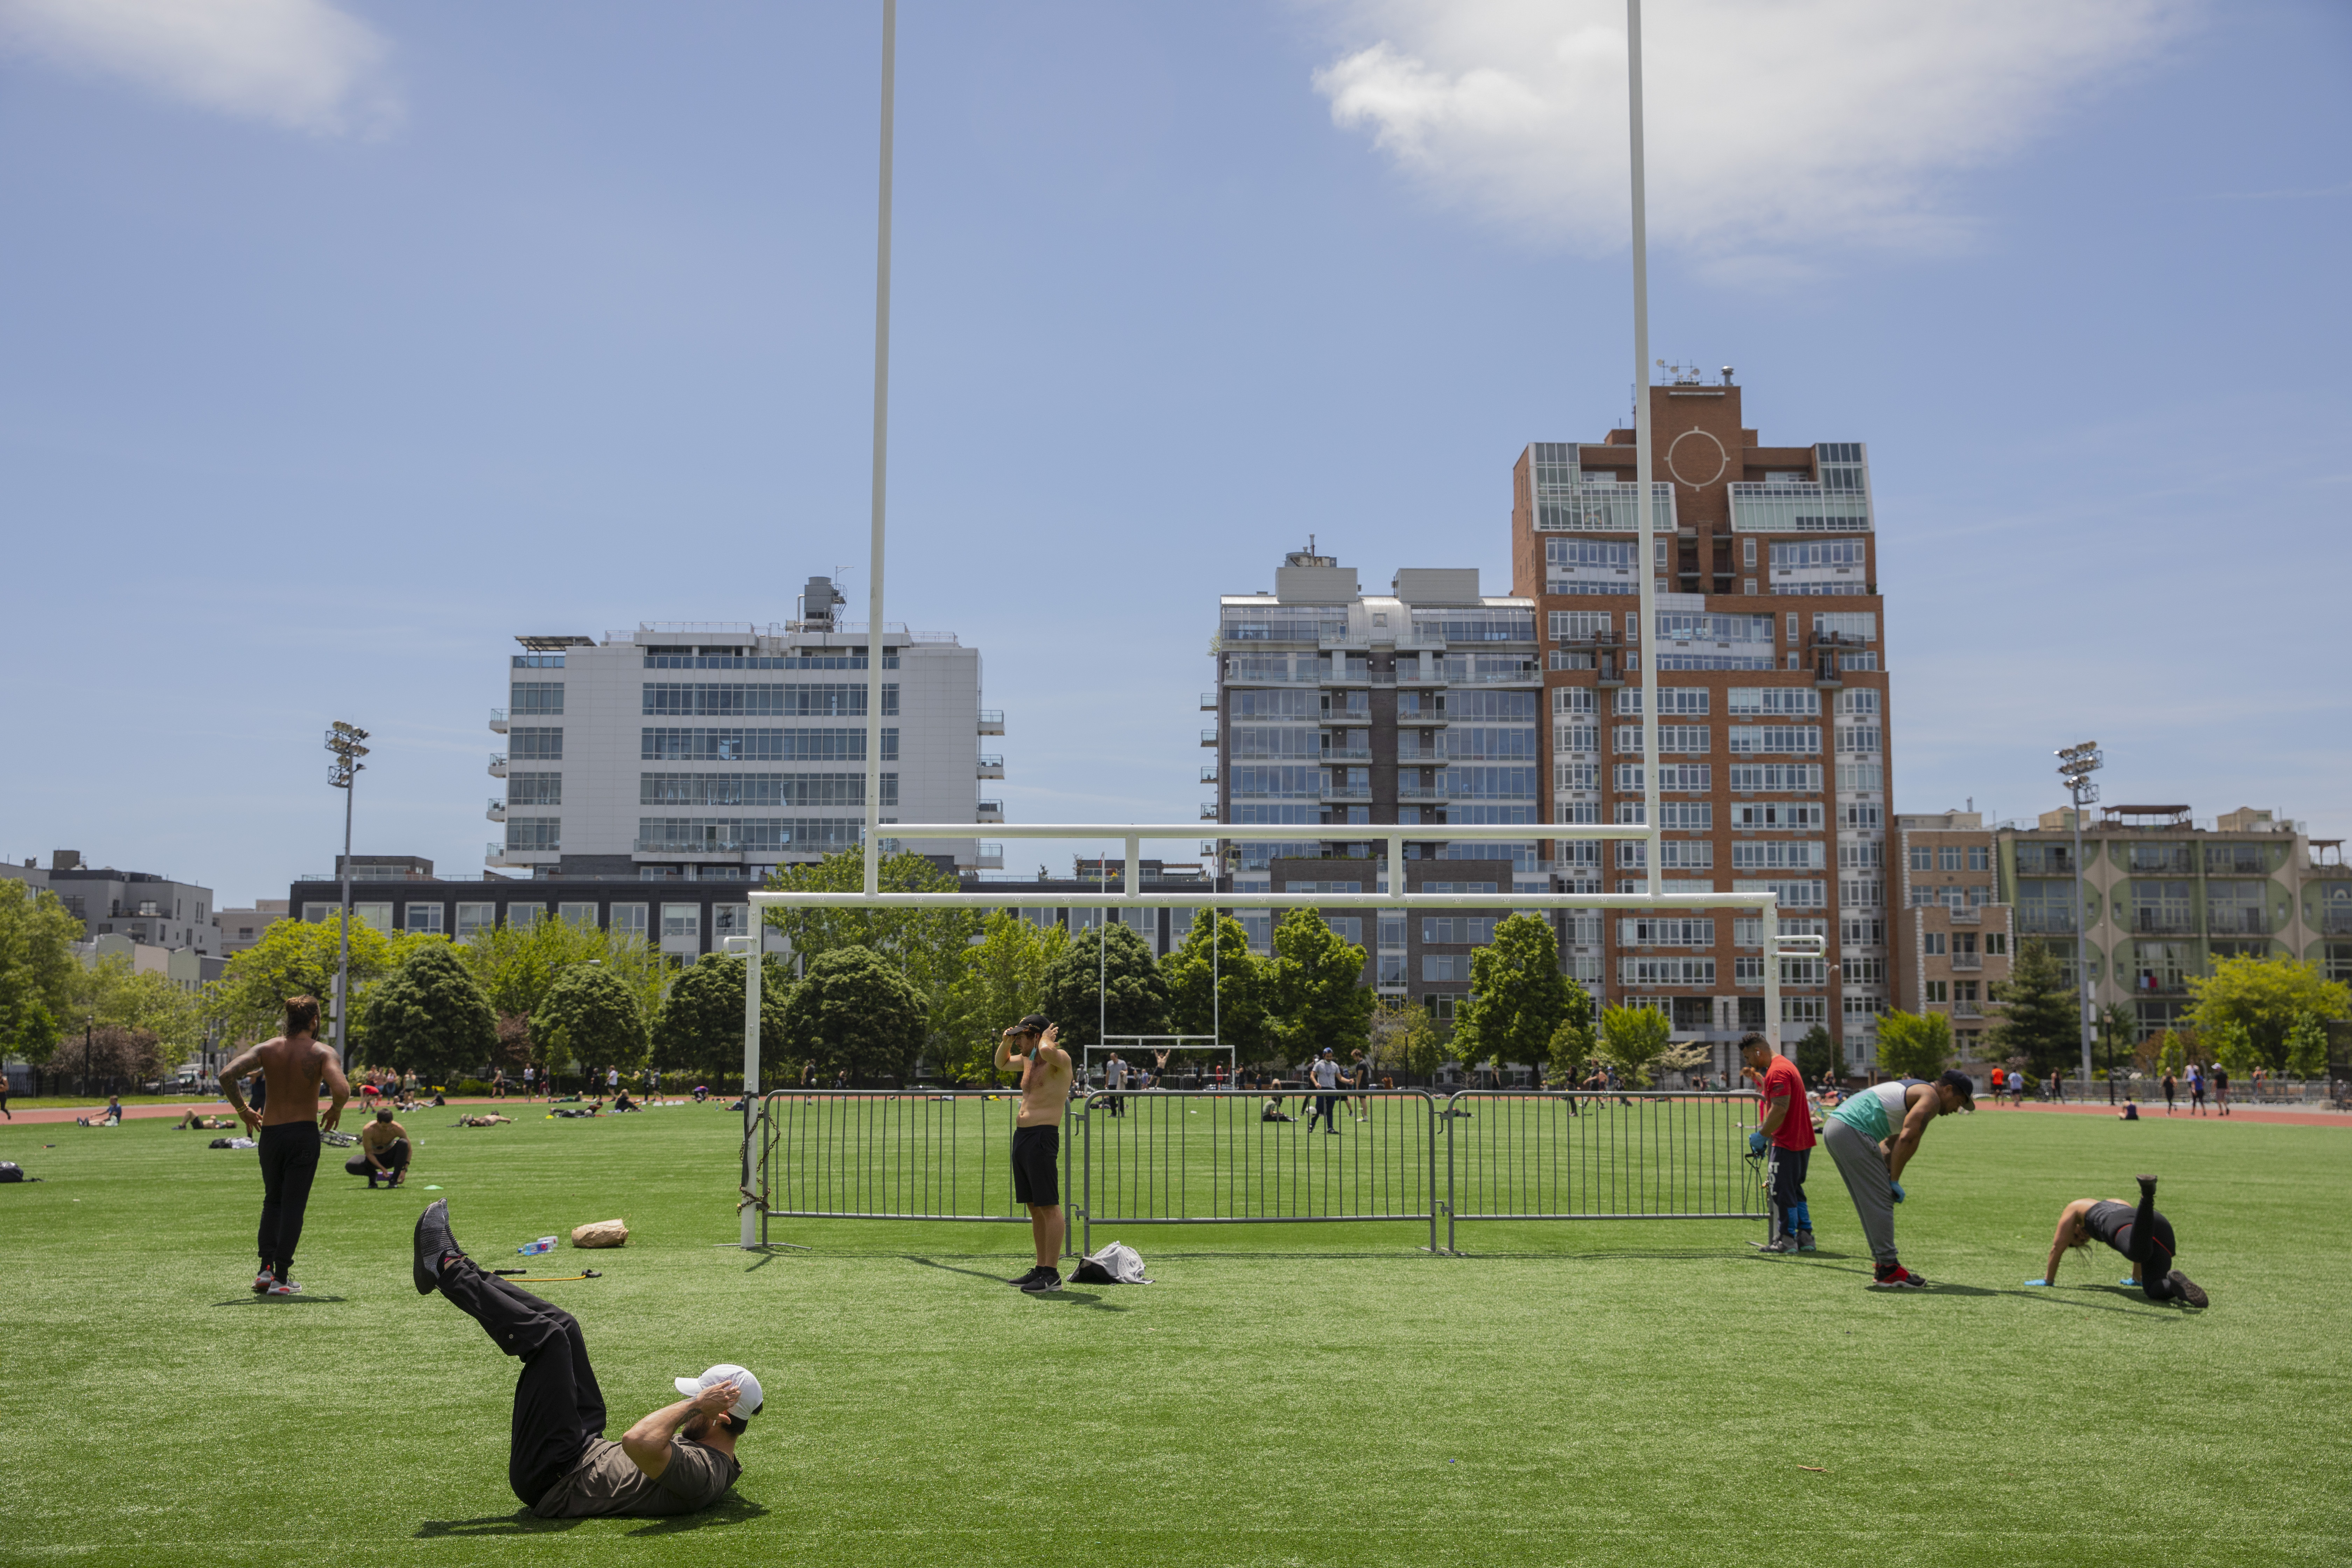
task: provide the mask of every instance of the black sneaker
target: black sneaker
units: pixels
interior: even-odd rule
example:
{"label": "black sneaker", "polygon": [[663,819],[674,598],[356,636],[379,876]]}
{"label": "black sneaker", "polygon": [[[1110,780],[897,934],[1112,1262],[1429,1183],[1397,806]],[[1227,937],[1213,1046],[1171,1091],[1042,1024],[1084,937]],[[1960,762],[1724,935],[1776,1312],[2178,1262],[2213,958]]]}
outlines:
{"label": "black sneaker", "polygon": [[1042,1266],[1033,1266],[1032,1269],[1006,1282],[1016,1289],[1024,1289],[1040,1274],[1046,1271]]}
{"label": "black sneaker", "polygon": [[1064,1282],[1058,1272],[1050,1268],[1041,1268],[1021,1283],[1019,1288],[1024,1293],[1037,1294],[1058,1292],[1063,1289]]}
{"label": "black sneaker", "polygon": [[436,1287],[443,1258],[451,1254],[462,1254],[449,1228],[446,1200],[436,1200],[424,1210],[415,1226],[413,1247],[413,1278],[420,1294],[430,1294]]}
{"label": "black sneaker", "polygon": [[2153,1194],[2158,1184],[2158,1176],[2151,1174],[2142,1174],[2136,1177],[2143,1195]]}
{"label": "black sneaker", "polygon": [[1871,1288],[1884,1289],[1925,1289],[1927,1283],[1922,1277],[1897,1264],[1890,1269],[1881,1269],[1876,1274]]}
{"label": "black sneaker", "polygon": [[2178,1269],[2173,1269],[2167,1277],[2166,1282],[2173,1297],[2199,1309],[2205,1309],[2210,1303],[2208,1295],[2202,1289]]}

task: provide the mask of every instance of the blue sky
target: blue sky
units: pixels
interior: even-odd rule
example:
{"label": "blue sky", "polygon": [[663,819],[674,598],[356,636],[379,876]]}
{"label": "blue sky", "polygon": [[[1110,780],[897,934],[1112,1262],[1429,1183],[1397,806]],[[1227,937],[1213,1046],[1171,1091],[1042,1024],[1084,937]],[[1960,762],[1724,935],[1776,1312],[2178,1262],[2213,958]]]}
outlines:
{"label": "blue sky", "polygon": [[[515,632],[602,632],[649,619],[782,620],[803,577],[839,565],[863,610],[878,5],[384,4],[375,0],[0,0],[0,488],[10,592],[0,853],[58,848],[205,882],[241,903],[331,863],[341,832],[318,732],[338,716],[374,731],[358,846],[479,866],[489,732]],[[2336,5],[1988,0],[1959,19],[1850,0],[1651,5],[1654,355],[1737,367],[1766,441],[1868,440],[1880,504],[1898,809],[2047,810],[2053,746],[2105,742],[2107,799],[2279,806],[2327,837],[2351,830],[2340,601],[2352,502],[2344,263],[2352,226],[2352,16]],[[1395,566],[1475,563],[1506,584],[1510,463],[1528,439],[1598,439],[1627,407],[1630,352],[1617,6],[1479,0],[1121,7],[906,2],[901,28],[890,619],[955,631],[984,651],[987,703],[1009,710],[1003,797],[1013,821],[1192,819],[1214,595],[1259,588],[1307,533],[1382,585]]]}

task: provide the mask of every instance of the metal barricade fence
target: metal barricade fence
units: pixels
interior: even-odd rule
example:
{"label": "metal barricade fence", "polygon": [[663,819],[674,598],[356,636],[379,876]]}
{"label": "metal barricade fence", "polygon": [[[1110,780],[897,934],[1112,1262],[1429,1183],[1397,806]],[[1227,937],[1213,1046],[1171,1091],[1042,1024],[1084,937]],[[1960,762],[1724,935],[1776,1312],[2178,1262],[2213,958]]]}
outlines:
{"label": "metal barricade fence", "polygon": [[[1463,1219],[1764,1218],[1759,1173],[1744,1158],[1758,1104],[1755,1093],[1664,1092],[1349,1090],[1102,1090],[1069,1102],[1063,1120],[1061,1195],[1070,1213],[1068,1252],[1091,1251],[1093,1226],[1408,1221],[1427,1226],[1429,1250],[1452,1252]],[[752,1134],[762,1244],[771,1219],[855,1218],[1023,1224],[1029,1216],[1013,1197],[1009,1155],[1019,1096],[1008,1090],[856,1090],[787,1089],[764,1095]]]}
{"label": "metal barricade fence", "polygon": [[1438,1110],[1445,1124],[1447,1251],[1453,1251],[1457,1221],[1490,1219],[1764,1218],[1759,1171],[1748,1162],[1747,1134],[1756,1124],[1758,1096],[1752,1091],[1517,1091],[1460,1090]]}
{"label": "metal barricade fence", "polygon": [[1078,1234],[1088,1252],[1093,1226],[1276,1224],[1349,1221],[1411,1221],[1427,1224],[1432,1249],[1435,1248],[1439,1196],[1436,1100],[1423,1090],[1347,1089],[1147,1090],[1097,1093],[1089,1099],[1081,1126]]}

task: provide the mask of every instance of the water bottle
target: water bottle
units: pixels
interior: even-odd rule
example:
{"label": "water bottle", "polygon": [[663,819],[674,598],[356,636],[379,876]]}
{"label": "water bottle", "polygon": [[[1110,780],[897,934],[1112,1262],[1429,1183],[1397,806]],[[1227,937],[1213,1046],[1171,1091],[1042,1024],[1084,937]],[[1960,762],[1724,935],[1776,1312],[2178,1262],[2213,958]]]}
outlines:
{"label": "water bottle", "polygon": [[519,1254],[524,1256],[537,1256],[551,1252],[556,1246],[557,1238],[551,1235],[537,1239],[518,1248]]}

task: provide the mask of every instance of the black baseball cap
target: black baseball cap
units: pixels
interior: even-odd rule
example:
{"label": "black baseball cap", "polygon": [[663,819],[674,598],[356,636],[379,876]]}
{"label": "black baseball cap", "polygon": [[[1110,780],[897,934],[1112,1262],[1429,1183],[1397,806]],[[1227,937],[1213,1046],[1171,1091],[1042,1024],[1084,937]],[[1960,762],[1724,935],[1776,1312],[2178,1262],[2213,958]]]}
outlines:
{"label": "black baseball cap", "polygon": [[1973,1112],[1973,1079],[1967,1074],[1956,1068],[1945,1070],[1936,1081],[1940,1085],[1951,1087],[1956,1092],[1964,1110]]}
{"label": "black baseball cap", "polygon": [[1015,1032],[1025,1034],[1040,1034],[1049,1026],[1049,1021],[1043,1014],[1032,1014],[1022,1017],[1014,1026]]}

